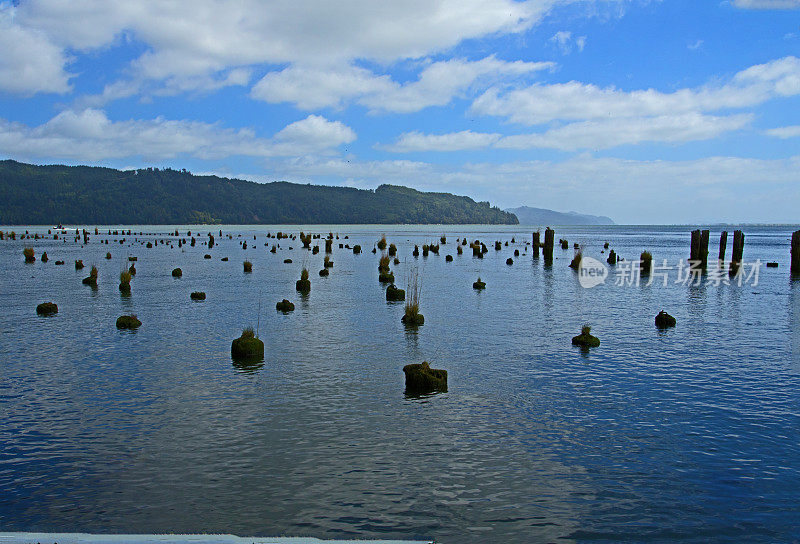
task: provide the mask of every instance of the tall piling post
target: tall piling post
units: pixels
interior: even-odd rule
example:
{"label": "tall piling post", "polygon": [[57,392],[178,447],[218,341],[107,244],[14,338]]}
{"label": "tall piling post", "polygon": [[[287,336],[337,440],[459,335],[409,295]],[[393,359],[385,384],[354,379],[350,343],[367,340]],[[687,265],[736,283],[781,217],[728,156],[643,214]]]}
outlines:
{"label": "tall piling post", "polygon": [[735,230],[733,238],[732,254],[729,273],[732,276],[737,274],[742,261],[744,241],[744,233],[740,230]]}
{"label": "tall piling post", "polygon": [[791,243],[791,264],[790,269],[791,273],[796,275],[800,275],[800,230],[793,232]]}
{"label": "tall piling post", "polygon": [[689,260],[691,264],[699,260],[700,233],[699,228],[696,230],[691,231],[690,254]]}
{"label": "tall piling post", "polygon": [[690,264],[703,270],[705,270],[707,266],[709,231],[697,229],[691,232]]}
{"label": "tall piling post", "polygon": [[554,230],[547,228],[545,232],[545,239],[543,251],[543,256],[546,264],[551,264],[553,259],[554,237]]}
{"label": "tall piling post", "polygon": [[540,231],[535,231],[532,236],[532,246],[533,258],[537,259],[539,258],[540,240]]}
{"label": "tall piling post", "polygon": [[725,257],[727,242],[727,238],[728,234],[727,231],[722,231],[720,235],[719,250],[719,257],[718,257],[720,261],[724,261]]}
{"label": "tall piling post", "polygon": [[709,240],[709,230],[702,230],[700,238],[700,251],[699,258],[701,262],[701,267],[704,271],[707,267],[708,252]]}

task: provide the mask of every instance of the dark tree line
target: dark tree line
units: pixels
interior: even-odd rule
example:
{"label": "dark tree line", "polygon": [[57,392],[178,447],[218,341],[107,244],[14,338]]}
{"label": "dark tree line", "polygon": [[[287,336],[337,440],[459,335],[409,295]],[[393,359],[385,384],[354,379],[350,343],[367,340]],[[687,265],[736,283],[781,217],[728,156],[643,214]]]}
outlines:
{"label": "dark tree line", "polygon": [[196,176],[185,170],[151,168],[125,171],[99,167],[54,165],[40,166],[6,160],[0,162],[0,224],[184,224],[207,223],[236,224],[439,224],[517,224],[516,216],[471,198],[444,193],[427,193],[400,186],[382,185],[374,190],[297,184],[285,182],[259,183],[213,176]]}

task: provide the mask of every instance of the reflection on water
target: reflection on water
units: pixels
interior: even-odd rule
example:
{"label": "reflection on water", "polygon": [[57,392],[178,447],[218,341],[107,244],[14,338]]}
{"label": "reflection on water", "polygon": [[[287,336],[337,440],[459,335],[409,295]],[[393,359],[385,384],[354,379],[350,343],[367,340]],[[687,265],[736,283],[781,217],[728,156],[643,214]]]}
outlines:
{"label": "reflection on water", "polygon": [[243,359],[231,358],[232,365],[237,372],[244,374],[253,375],[264,366],[264,359],[262,358]]}
{"label": "reflection on water", "polygon": [[[309,535],[324,538],[434,538],[441,543],[675,541],[786,542],[799,535],[800,397],[800,281],[789,282],[785,268],[763,270],[757,289],[727,285],[614,285],[614,268],[604,285],[582,289],[558,247],[551,267],[522,253],[533,229],[517,226],[400,227],[225,227],[213,250],[201,244],[209,227],[134,228],[157,234],[129,235],[121,246],[109,235],[94,236],[88,246],[48,239],[34,245],[52,260],[22,267],[22,241],[0,243],[0,529],[112,532],[215,532],[263,535]],[[582,244],[584,254],[605,262],[604,241],[623,256],[638,256],[645,248],[671,265],[688,256],[690,227],[556,228],[556,235]],[[420,310],[426,323],[417,329],[402,326],[404,303],[387,303],[377,276],[377,257],[368,250],[384,234],[397,245],[401,263],[391,266],[401,286],[411,267],[419,267],[423,285]],[[275,255],[263,246],[266,231],[340,233],[366,250],[358,256],[335,245],[330,277],[318,278],[325,250],[314,256],[288,240]],[[425,361],[448,371],[449,393],[406,396],[402,366]],[[748,259],[779,260],[788,256],[785,227],[753,227],[744,250]],[[413,247],[438,239],[442,232],[454,239],[518,241],[475,260],[467,246],[460,257],[450,241],[437,256],[413,258]],[[230,344],[247,325],[258,326],[266,358],[248,362],[231,361]],[[87,272],[52,266],[55,260],[96,262],[101,276],[95,291],[80,284]],[[130,255],[139,257],[130,297],[119,296],[119,265]],[[585,352],[569,342],[587,321],[602,344]],[[175,228],[197,235],[197,247],[161,244]],[[116,317],[135,312],[144,324],[135,332],[116,330]],[[297,294],[294,285],[304,264],[312,271],[310,295]],[[676,329],[657,330],[653,318],[663,308],[678,319]],[[59,315],[39,320],[34,307],[47,299],[59,304]],[[297,306],[289,315],[276,312],[274,304],[286,297]],[[478,274],[488,285],[483,293],[471,289]],[[208,292],[203,304],[188,299],[192,291]],[[241,271],[244,258],[254,263],[252,275]],[[504,263],[516,248],[521,254],[510,267]],[[180,282],[170,278],[174,267],[184,269]]]}

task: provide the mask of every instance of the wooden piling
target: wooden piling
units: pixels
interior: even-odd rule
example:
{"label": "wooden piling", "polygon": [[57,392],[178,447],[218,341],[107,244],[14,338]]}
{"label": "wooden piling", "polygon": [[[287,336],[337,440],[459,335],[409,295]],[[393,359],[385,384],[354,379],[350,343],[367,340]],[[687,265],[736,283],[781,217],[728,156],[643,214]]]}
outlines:
{"label": "wooden piling", "polygon": [[791,265],[790,270],[792,274],[800,275],[800,230],[793,232],[791,243]]}
{"label": "wooden piling", "polygon": [[552,263],[553,258],[554,238],[554,230],[547,228],[545,232],[545,239],[543,251],[543,256],[546,263]]}
{"label": "wooden piling", "polygon": [[707,265],[709,234],[709,230],[703,230],[697,229],[691,232],[690,263],[700,267],[702,269],[706,269]]}
{"label": "wooden piling", "polygon": [[728,235],[727,231],[722,231],[720,236],[719,249],[719,257],[718,257],[720,261],[724,261],[725,257],[727,242],[727,235]]}
{"label": "wooden piling", "polygon": [[540,234],[541,232],[537,231],[533,233],[532,240],[532,244],[533,258],[539,259]]}
{"label": "wooden piling", "polygon": [[729,273],[732,276],[737,274],[741,263],[743,254],[744,236],[741,230],[735,230],[733,238],[732,255]]}
{"label": "wooden piling", "polygon": [[708,252],[709,240],[709,230],[701,230],[700,247],[700,254],[701,266],[704,271],[707,267]]}

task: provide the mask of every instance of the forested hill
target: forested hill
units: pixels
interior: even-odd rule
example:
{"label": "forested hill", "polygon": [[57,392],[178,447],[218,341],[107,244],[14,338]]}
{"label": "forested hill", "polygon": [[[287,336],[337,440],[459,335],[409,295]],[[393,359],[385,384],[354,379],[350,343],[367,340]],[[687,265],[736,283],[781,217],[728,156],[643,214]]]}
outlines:
{"label": "forested hill", "polygon": [[122,171],[108,168],[81,166],[38,166],[7,160],[0,162],[0,224],[185,224],[208,223],[235,224],[439,224],[518,224],[516,215],[466,197],[443,193],[427,193],[399,186],[383,185],[374,190],[274,182],[265,184],[213,176],[197,176],[185,171],[152,168]]}

